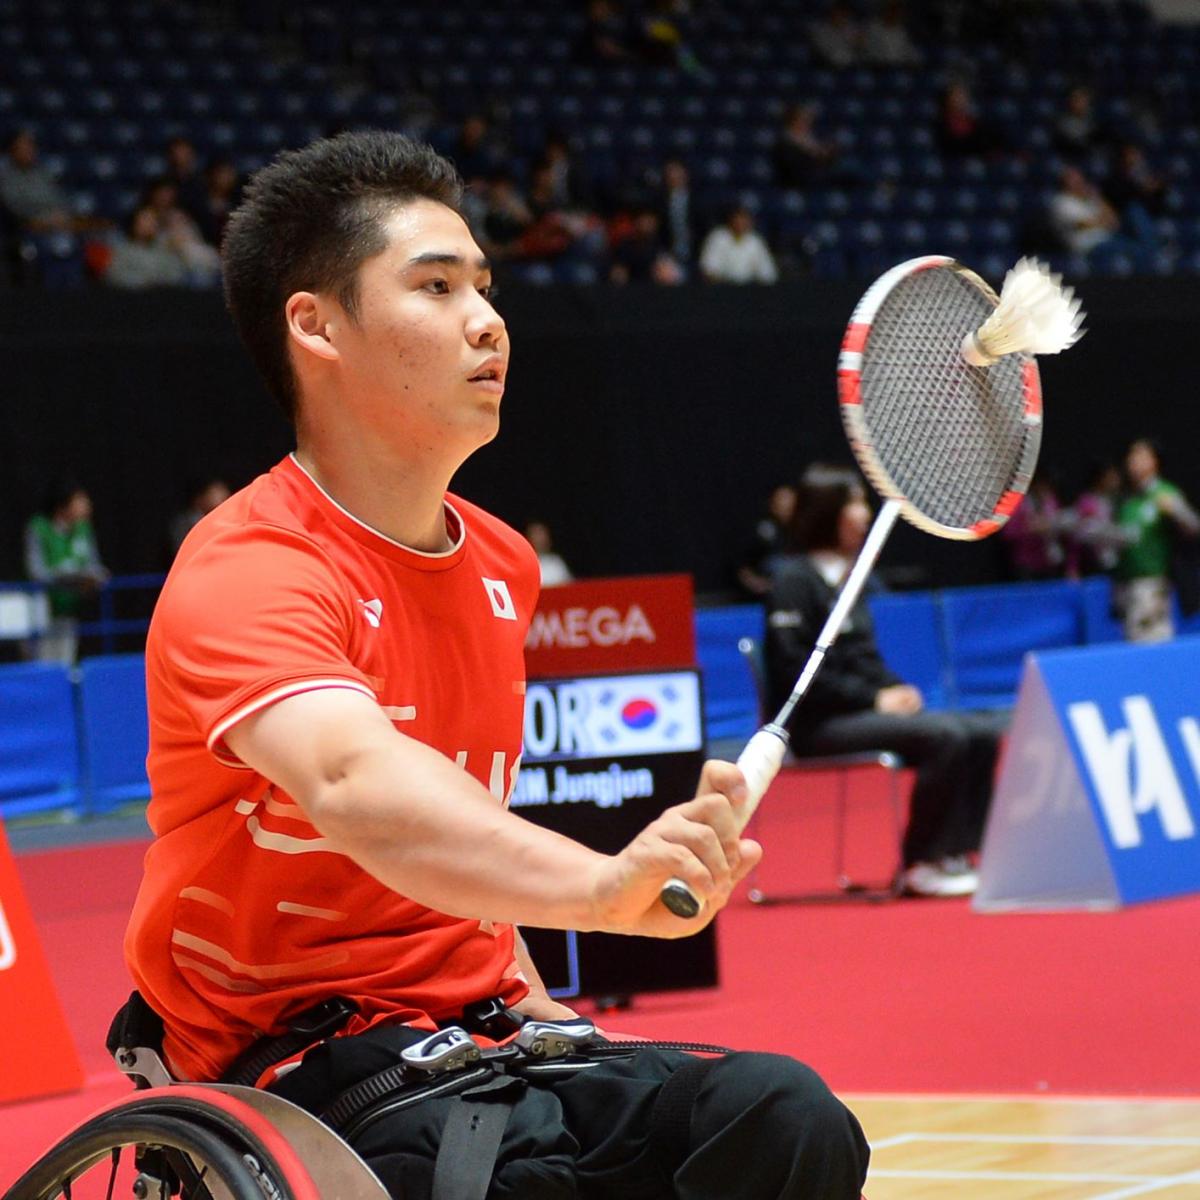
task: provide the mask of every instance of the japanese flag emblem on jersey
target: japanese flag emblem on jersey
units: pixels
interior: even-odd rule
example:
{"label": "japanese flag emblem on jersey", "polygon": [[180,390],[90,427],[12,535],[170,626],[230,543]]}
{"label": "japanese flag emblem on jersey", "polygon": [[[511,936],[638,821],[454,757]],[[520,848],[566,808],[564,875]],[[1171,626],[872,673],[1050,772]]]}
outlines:
{"label": "japanese flag emblem on jersey", "polygon": [[517,615],[507,584],[504,580],[494,580],[481,577],[494,615],[498,618],[516,621]]}

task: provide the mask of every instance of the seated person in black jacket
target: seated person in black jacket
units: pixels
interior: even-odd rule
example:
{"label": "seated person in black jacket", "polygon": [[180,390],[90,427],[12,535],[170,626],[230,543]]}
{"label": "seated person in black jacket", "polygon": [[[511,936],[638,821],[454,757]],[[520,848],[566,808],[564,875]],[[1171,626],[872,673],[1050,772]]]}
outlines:
{"label": "seated person in black jacket", "polygon": [[[975,890],[977,878],[968,855],[979,848],[990,797],[998,744],[1006,722],[1000,713],[924,712],[921,692],[892,673],[879,654],[866,601],[858,600],[790,724],[791,741],[798,754],[838,754],[881,749],[895,751],[917,771],[903,847],[903,885],[909,893],[938,896],[966,895]],[[780,565],[768,603],[767,665],[773,707],[783,703],[808,658],[869,528],[871,516],[864,487],[854,471],[815,465],[804,475],[792,527],[793,553]]]}

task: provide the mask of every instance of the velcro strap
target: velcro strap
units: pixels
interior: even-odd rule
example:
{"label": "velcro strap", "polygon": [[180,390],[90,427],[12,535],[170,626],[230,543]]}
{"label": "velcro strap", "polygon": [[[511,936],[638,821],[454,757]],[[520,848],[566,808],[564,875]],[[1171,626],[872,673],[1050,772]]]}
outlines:
{"label": "velcro strap", "polygon": [[662,1164],[670,1176],[680,1166],[689,1153],[692,1112],[696,1097],[708,1074],[719,1060],[696,1058],[677,1069],[661,1086],[651,1114],[649,1140]]}
{"label": "velcro strap", "polygon": [[441,1137],[432,1181],[431,1200],[485,1200],[510,1114],[523,1087],[519,1080],[502,1076],[455,1098],[451,1105]]}

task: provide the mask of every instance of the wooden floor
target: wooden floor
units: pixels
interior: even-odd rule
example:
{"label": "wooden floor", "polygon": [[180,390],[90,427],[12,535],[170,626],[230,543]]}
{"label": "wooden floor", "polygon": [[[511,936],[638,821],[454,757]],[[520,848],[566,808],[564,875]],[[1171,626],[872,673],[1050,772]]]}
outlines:
{"label": "wooden floor", "polygon": [[873,1148],[866,1193],[870,1200],[1112,1200],[1146,1196],[1159,1200],[1200,1200],[1200,1102],[1148,1100],[846,1096],[845,1100],[861,1120]]}

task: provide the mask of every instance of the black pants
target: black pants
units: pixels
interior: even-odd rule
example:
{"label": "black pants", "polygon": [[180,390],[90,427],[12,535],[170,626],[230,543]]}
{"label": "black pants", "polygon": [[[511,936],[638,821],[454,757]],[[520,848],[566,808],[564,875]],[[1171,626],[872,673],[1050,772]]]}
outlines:
{"label": "black pants", "polygon": [[803,710],[797,716],[796,750],[801,754],[830,755],[877,749],[897,752],[917,773],[910,803],[910,818],[902,846],[905,866],[965,853],[979,849],[991,795],[999,741],[1009,721],[1006,714],[994,712],[924,712],[912,715],[894,715],[867,711],[830,717],[810,731],[803,730]]}
{"label": "black pants", "polygon": [[[647,1049],[569,1074],[524,1083],[509,1119],[487,1200],[785,1200],[859,1200],[870,1153],[858,1122],[812,1070],[788,1057],[739,1052],[713,1062],[695,1094],[682,1137],[673,1142],[655,1136],[656,1101],[666,1079],[695,1057],[675,1052]],[[433,1098],[388,1116],[367,1128],[352,1143],[395,1198],[428,1200],[440,1136],[452,1098]],[[395,1062],[406,1039],[403,1027],[384,1027],[350,1038],[334,1039],[311,1051],[301,1066],[277,1082],[271,1090],[317,1113],[341,1090]]]}

